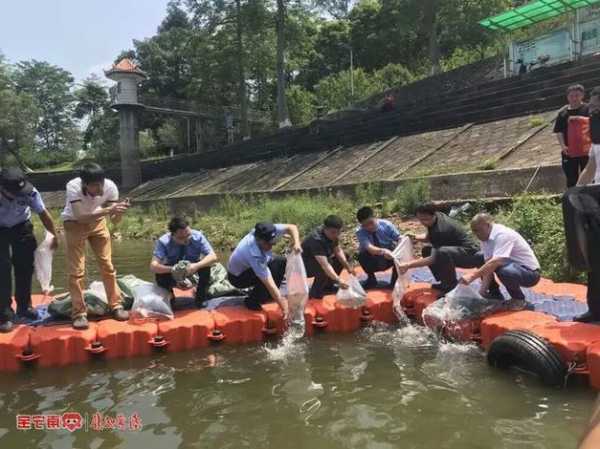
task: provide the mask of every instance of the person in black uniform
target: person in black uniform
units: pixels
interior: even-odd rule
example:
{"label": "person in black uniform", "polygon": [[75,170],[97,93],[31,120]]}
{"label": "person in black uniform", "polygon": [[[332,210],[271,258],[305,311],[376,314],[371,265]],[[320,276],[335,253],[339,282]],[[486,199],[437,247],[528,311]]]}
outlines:
{"label": "person in black uniform", "polygon": [[17,305],[17,316],[30,319],[37,319],[37,313],[32,307],[31,297],[32,281],[34,270],[34,254],[37,244],[33,231],[31,220],[32,211],[38,214],[46,230],[54,236],[52,247],[56,248],[58,244],[56,229],[52,217],[46,209],[40,194],[25,177],[23,172],[19,168],[11,167],[0,171],[0,332],[11,332],[13,325],[14,313],[11,306],[12,300],[12,272],[14,268],[15,292],[15,298]]}
{"label": "person in black uniform", "polygon": [[343,226],[343,222],[341,218],[333,214],[325,218],[323,225],[316,228],[302,243],[302,254],[308,278],[315,277],[310,292],[310,297],[316,299],[322,299],[325,294],[335,292],[335,284],[344,289],[349,287],[346,283],[340,279],[339,275],[344,268],[351,274],[355,275],[354,269],[349,263],[346,255],[339,243],[339,236]]}
{"label": "person in black uniform", "polygon": [[554,130],[561,148],[562,166],[564,172],[567,179],[567,188],[575,186],[581,173],[584,169],[588,162],[588,157],[583,156],[579,157],[573,157],[569,156],[568,140],[568,125],[570,117],[579,116],[589,117],[588,105],[583,102],[585,91],[584,87],[580,84],[571,86],[567,90],[567,95],[568,105],[562,108],[559,112],[555,122]]}
{"label": "person in black uniform", "polygon": [[[465,230],[460,223],[443,213],[438,211],[434,204],[424,204],[417,208],[416,215],[421,224],[427,228],[427,234],[415,237],[417,241],[430,243],[422,249],[422,258],[406,263],[400,264],[398,268],[402,274],[411,268],[428,267],[438,282],[431,287],[447,294],[458,285],[456,268],[478,268],[484,265],[485,261],[479,245]],[[498,285],[490,285],[489,297],[501,297]]]}

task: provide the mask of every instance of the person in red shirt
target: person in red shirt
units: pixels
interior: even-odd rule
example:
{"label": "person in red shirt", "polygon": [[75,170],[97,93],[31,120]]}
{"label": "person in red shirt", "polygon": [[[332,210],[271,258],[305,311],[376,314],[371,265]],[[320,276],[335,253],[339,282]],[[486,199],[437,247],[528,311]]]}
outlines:
{"label": "person in red shirt", "polygon": [[568,105],[562,108],[559,112],[555,122],[554,130],[561,148],[562,156],[562,164],[563,170],[567,179],[567,189],[576,185],[580,175],[588,163],[588,156],[578,156],[574,157],[570,155],[568,145],[569,141],[568,136],[569,121],[571,117],[580,116],[589,117],[588,105],[583,102],[585,93],[585,89],[582,85],[578,84],[569,87],[567,90],[567,97]]}

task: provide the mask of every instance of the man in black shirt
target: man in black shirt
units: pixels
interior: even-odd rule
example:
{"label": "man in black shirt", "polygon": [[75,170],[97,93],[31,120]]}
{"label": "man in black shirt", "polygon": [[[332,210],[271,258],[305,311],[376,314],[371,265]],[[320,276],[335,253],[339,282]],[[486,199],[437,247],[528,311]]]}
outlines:
{"label": "man in black shirt", "polygon": [[346,255],[339,244],[339,237],[343,224],[342,219],[334,215],[330,215],[324,221],[323,225],[316,228],[302,243],[302,254],[308,277],[315,277],[310,292],[310,297],[316,299],[322,299],[325,294],[335,292],[334,284],[336,284],[341,288],[348,288],[348,285],[340,279],[339,275],[344,268],[350,273],[354,275],[354,270],[348,262]]}
{"label": "man in black shirt", "polygon": [[555,122],[554,131],[561,147],[562,155],[562,164],[563,170],[567,179],[567,188],[575,186],[581,172],[585,167],[588,161],[588,157],[583,156],[575,157],[569,156],[568,139],[568,126],[570,117],[579,116],[589,117],[588,105],[583,102],[585,91],[583,85],[572,85],[567,90],[567,95],[568,105],[562,108],[559,112]]}
{"label": "man in black shirt", "polygon": [[[427,228],[427,234],[415,237],[417,241],[428,242],[431,246],[425,246],[422,251],[422,258],[398,266],[400,272],[405,273],[409,268],[429,267],[435,278],[439,283],[431,286],[443,293],[447,293],[457,286],[456,268],[478,268],[484,265],[485,261],[478,244],[467,233],[460,224],[443,213],[436,210],[435,204],[425,204],[418,207],[416,215],[421,224]],[[496,283],[490,287],[489,296],[500,297],[499,287]]]}

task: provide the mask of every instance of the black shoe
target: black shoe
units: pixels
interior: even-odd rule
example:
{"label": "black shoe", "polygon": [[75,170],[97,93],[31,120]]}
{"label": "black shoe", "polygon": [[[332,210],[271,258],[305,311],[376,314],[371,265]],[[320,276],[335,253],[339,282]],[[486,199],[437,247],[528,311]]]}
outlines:
{"label": "black shoe", "polygon": [[321,290],[315,291],[311,290],[309,293],[309,298],[311,299],[322,300],[324,296],[324,292]]}
{"label": "black shoe", "polygon": [[589,311],[585,313],[574,318],[573,321],[583,323],[590,323],[598,321],[598,319]]}
{"label": "black shoe", "polygon": [[366,281],[362,282],[362,285],[364,289],[369,289],[376,288],[378,284],[378,282],[377,278],[373,275],[374,276],[369,276]]}
{"label": "black shoe", "polygon": [[203,298],[196,298],[195,301],[195,303],[198,309],[202,309],[206,308],[208,300],[209,299]]}
{"label": "black shoe", "polygon": [[19,318],[23,318],[34,321],[38,319],[39,317],[37,311],[32,307],[30,307],[22,311],[17,311],[17,315]]}
{"label": "black shoe", "polygon": [[2,321],[4,322],[0,322],[0,333],[7,333],[12,331],[13,327],[13,325],[12,321]]}
{"label": "black shoe", "polygon": [[258,311],[262,311],[262,309],[261,304],[257,301],[253,299],[248,298],[244,300],[245,305],[249,310]]}
{"label": "black shoe", "polygon": [[447,285],[439,283],[431,284],[431,288],[438,291],[444,295],[450,292],[456,288],[456,285],[452,286]]}

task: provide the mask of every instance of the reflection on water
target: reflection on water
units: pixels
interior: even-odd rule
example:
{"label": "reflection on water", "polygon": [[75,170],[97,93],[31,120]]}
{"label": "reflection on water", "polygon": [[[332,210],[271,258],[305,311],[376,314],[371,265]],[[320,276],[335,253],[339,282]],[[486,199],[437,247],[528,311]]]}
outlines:
{"label": "reflection on water", "polygon": [[[563,391],[543,388],[529,378],[488,369],[478,348],[448,344],[438,345],[431,334],[419,327],[397,328],[380,325],[353,335],[321,335],[308,339],[277,341],[264,345],[237,347],[220,346],[194,352],[98,363],[92,365],[34,371],[4,376],[0,391],[0,447],[66,448],[71,447],[110,448],[116,447],[151,448],[320,448],[437,448],[460,449],[493,448],[546,449],[574,447],[592,405],[592,392],[578,387]],[[71,410],[90,415],[98,411],[110,415],[139,413],[143,422],[142,432],[116,432],[15,431],[15,415],[19,413],[60,413]]]}
{"label": "reflection on water", "polygon": [[[0,388],[0,447],[72,448],[200,448],[329,449],[346,448],[544,449],[573,448],[590,412],[593,392],[580,388],[561,390],[546,389],[521,374],[507,374],[488,368],[481,352],[475,347],[438,342],[434,334],[414,324],[400,328],[377,324],[354,335],[321,335],[308,339],[289,338],[267,344],[238,347],[220,346],[193,352],[117,361],[4,375]],[[15,414],[60,413],[73,410],[91,416],[98,411],[108,415],[140,413],[143,424],[142,432],[48,431],[15,431]],[[118,272],[151,279],[148,267],[153,244],[139,241],[114,243],[114,259]],[[65,288],[64,257],[62,250],[56,255],[54,285]],[[89,263],[89,280],[98,279],[96,263]]]}

